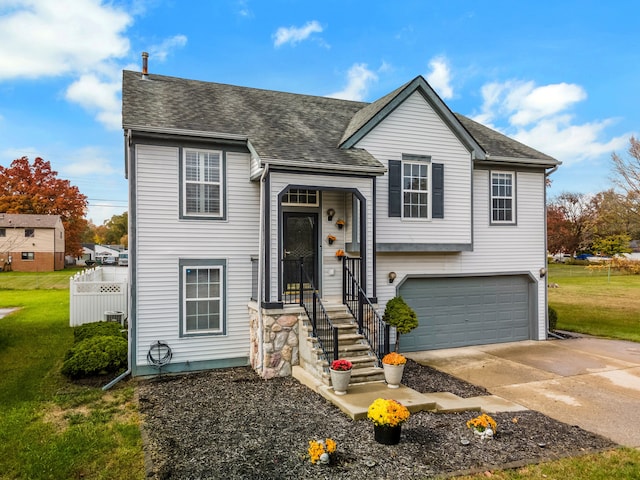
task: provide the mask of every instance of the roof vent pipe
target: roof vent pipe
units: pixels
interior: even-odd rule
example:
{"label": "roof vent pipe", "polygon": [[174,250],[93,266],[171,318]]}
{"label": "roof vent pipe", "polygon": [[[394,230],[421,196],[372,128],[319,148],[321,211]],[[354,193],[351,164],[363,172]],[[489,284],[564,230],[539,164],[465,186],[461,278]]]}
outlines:
{"label": "roof vent pipe", "polygon": [[149,54],[146,52],[142,52],[142,78],[147,80],[148,76],[148,60]]}

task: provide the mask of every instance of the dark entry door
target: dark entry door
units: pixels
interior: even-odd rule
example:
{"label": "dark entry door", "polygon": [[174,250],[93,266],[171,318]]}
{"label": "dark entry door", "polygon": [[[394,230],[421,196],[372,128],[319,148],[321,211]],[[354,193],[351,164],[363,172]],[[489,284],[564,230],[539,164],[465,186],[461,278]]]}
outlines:
{"label": "dark entry door", "polygon": [[300,261],[302,261],[305,270],[317,288],[318,284],[317,277],[317,259],[318,241],[317,230],[318,216],[314,213],[303,213],[283,212],[283,249],[282,276],[283,282],[282,286],[283,296],[288,297],[295,296],[300,287]]}

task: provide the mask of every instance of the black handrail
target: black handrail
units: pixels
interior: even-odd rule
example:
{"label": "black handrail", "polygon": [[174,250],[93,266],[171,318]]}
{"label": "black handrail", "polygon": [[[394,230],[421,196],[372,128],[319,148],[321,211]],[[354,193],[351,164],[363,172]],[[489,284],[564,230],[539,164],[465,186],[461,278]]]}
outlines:
{"label": "black handrail", "polygon": [[343,257],[343,302],[356,320],[358,325],[358,333],[364,336],[368,342],[377,359],[378,366],[381,366],[382,359],[390,350],[390,325],[384,322],[371,302],[363,290],[358,280],[361,269],[361,259]]}
{"label": "black handrail", "polygon": [[329,366],[333,360],[339,359],[338,330],[332,323],[323,305],[317,290],[307,271],[305,269],[304,261],[300,257],[299,264],[299,277],[302,281],[299,282],[299,292],[300,304],[303,308],[312,325],[312,336],[316,339],[324,357]]}

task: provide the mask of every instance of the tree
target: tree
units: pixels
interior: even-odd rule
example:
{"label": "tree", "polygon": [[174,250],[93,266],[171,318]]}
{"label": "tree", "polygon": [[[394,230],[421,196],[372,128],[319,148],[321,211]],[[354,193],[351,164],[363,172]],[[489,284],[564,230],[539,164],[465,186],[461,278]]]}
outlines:
{"label": "tree", "polygon": [[623,157],[613,152],[612,158],[614,173],[614,183],[626,192],[634,194],[636,199],[640,198],[640,142],[633,135],[630,139],[630,144],[628,150],[628,157]]}
{"label": "tree", "polygon": [[87,197],[79,192],[78,187],[70,185],[70,181],[57,178],[57,172],[52,170],[49,162],[37,157],[31,165],[27,156],[13,161],[9,168],[0,166],[0,212],[16,214],[22,214],[59,215],[64,225],[65,231],[65,253],[69,255],[78,256],[82,254],[81,241],[81,236],[86,227],[87,222],[84,218],[87,206]]}
{"label": "tree", "polygon": [[408,333],[419,325],[415,311],[406,303],[402,297],[396,296],[388,301],[386,305],[383,320],[392,326],[396,328],[396,332],[395,351],[398,352],[400,335]]}
{"label": "tree", "polygon": [[594,196],[591,202],[595,214],[594,225],[594,232],[598,237],[602,237],[614,235],[628,234],[633,238],[640,238],[640,215],[638,211],[640,204],[634,201],[630,194],[625,195],[612,189],[599,193]]}
{"label": "tree", "polygon": [[120,215],[114,215],[108,220],[104,224],[106,228],[104,243],[113,245],[120,244],[127,246],[128,222],[128,212],[125,212]]}
{"label": "tree", "polygon": [[624,253],[629,253],[632,251],[629,247],[631,239],[629,235],[624,234],[620,235],[613,235],[596,239],[593,243],[593,247],[594,251],[600,254],[612,257]]}
{"label": "tree", "polygon": [[549,206],[547,211],[556,217],[552,219],[552,228],[555,228],[553,221],[557,221],[558,226],[557,231],[552,230],[552,235],[556,235],[560,238],[552,238],[553,244],[557,249],[555,253],[562,251],[568,253],[574,253],[580,250],[586,250],[590,247],[594,226],[595,212],[589,196],[584,194],[564,192],[554,199]]}

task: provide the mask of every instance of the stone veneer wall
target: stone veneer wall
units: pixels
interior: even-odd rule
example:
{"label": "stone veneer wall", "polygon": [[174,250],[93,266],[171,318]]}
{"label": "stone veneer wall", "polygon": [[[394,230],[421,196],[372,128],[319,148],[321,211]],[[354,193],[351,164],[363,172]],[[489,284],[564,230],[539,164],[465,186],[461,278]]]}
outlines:
{"label": "stone veneer wall", "polygon": [[263,321],[263,360],[259,359],[259,341],[258,306],[255,302],[249,305],[251,345],[250,350],[250,363],[253,369],[266,380],[276,377],[292,376],[292,367],[299,364],[299,330],[301,309],[292,308],[273,310],[262,309]]}

